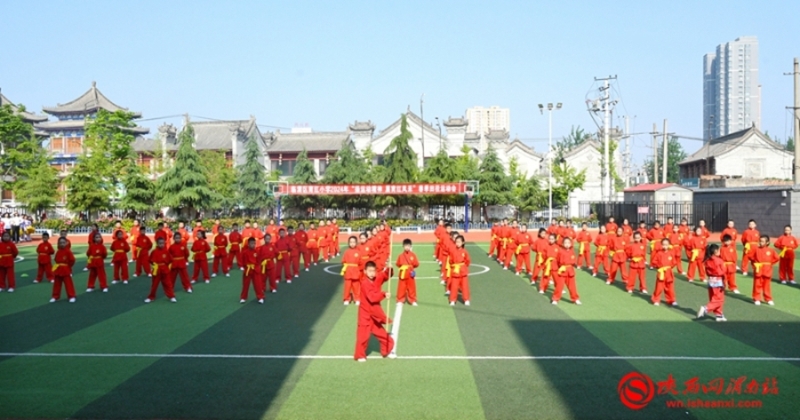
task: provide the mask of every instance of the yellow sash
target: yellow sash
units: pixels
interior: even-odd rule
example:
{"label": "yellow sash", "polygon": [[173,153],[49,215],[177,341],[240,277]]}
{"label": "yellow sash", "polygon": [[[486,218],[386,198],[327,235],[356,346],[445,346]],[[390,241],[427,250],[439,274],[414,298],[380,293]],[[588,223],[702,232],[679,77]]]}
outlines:
{"label": "yellow sash", "polygon": [[460,267],[464,265],[464,263],[453,263],[455,264],[451,264],[451,266],[453,269],[453,273],[456,274],[460,274]]}
{"label": "yellow sash", "polygon": [[410,266],[408,265],[401,265],[399,269],[399,278],[402,279],[404,278],[407,272],[410,268]]}
{"label": "yellow sash", "polygon": [[652,253],[655,249],[656,243],[658,241],[654,240],[651,240],[650,243],[650,249]]}
{"label": "yellow sash", "polygon": [[265,260],[261,262],[261,272],[262,274],[266,274],[266,268],[268,261],[266,258]]}
{"label": "yellow sash", "polygon": [[59,267],[65,267],[68,265],[66,264],[62,264],[56,263],[58,264],[54,264],[52,268],[52,272],[55,273]]}
{"label": "yellow sash", "polygon": [[254,268],[255,270],[255,265],[253,264],[247,264],[246,266],[245,275],[249,275]]}
{"label": "yellow sash", "polygon": [[785,255],[789,249],[788,247],[784,247],[779,254],[780,259],[781,258],[784,258]]}
{"label": "yellow sash", "polygon": [[541,252],[538,252],[537,255],[537,264],[541,266],[544,262],[544,260],[543,256]]}
{"label": "yellow sash", "polygon": [[633,256],[632,261],[636,263],[643,261],[645,259],[642,257],[634,257]]}
{"label": "yellow sash", "polygon": [[119,250],[116,250],[113,252],[118,253],[126,253],[126,251],[121,249],[117,249]]}
{"label": "yellow sash", "polygon": [[523,245],[518,245],[515,251],[516,254],[519,254],[521,250],[522,246]]}
{"label": "yellow sash", "polygon": [[585,242],[580,242],[579,245],[579,255],[583,255],[585,250]]}
{"label": "yellow sash", "polygon": [[693,249],[692,252],[691,257],[691,261],[694,262],[695,262],[700,253],[700,249]]}
{"label": "yellow sash", "polygon": [[560,274],[564,274],[566,272],[567,268],[567,266],[562,266],[558,268],[557,273]]}
{"label": "yellow sash", "polygon": [[596,250],[596,253],[603,254],[605,251],[607,247],[605,246],[598,246]]}
{"label": "yellow sash", "polygon": [[[346,271],[348,267],[357,267],[358,265],[359,264],[349,263],[343,263],[343,265],[340,275],[344,276]],[[279,256],[280,258],[280,255]]]}
{"label": "yellow sash", "polygon": [[555,259],[551,257],[549,258],[547,258],[544,263],[546,265],[545,269],[544,276],[550,276],[550,272],[551,270],[550,263]]}
{"label": "yellow sash", "polygon": [[158,271],[159,264],[153,263],[152,266],[152,276],[156,276],[158,274],[159,270]]}
{"label": "yellow sash", "polygon": [[751,248],[751,243],[745,243],[744,247],[744,251],[745,253],[749,253]]}
{"label": "yellow sash", "polygon": [[673,268],[671,267],[662,267],[658,269],[658,278],[660,281],[664,281],[665,279],[665,274],[666,272],[671,270]]}
{"label": "yellow sash", "polygon": [[755,269],[755,273],[760,273],[762,267],[769,265],[772,265],[768,263],[761,263],[753,262],[754,267]]}

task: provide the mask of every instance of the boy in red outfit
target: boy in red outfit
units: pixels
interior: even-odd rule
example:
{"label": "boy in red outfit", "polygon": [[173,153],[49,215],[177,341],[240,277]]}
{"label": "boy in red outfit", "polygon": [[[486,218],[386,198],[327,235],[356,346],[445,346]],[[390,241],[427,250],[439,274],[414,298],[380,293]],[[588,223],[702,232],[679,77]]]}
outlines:
{"label": "boy in red outfit", "polygon": [[327,263],[329,259],[329,245],[330,241],[329,234],[329,227],[325,225],[325,221],[320,219],[319,223],[318,234],[319,249],[320,257]]}
{"label": "boy in red outfit", "polygon": [[130,250],[130,246],[124,236],[125,234],[122,229],[115,231],[114,240],[111,245],[113,270],[113,277],[112,284],[117,284],[120,280],[124,284],[128,284],[129,277],[128,266],[129,262],[128,253]]}
{"label": "boy in red outfit", "polygon": [[87,267],[89,271],[88,282],[86,293],[94,291],[95,283],[99,278],[100,286],[103,292],[108,292],[107,278],[106,274],[104,261],[107,256],[107,251],[102,241],[102,237],[100,233],[95,233],[93,243],[87,248]]}
{"label": "boy in red outfit", "polygon": [[297,258],[298,264],[298,272],[299,270],[299,259],[301,255],[303,258],[303,266],[305,271],[309,271],[310,263],[310,252],[308,246],[309,239],[308,234],[305,229],[305,225],[301,222],[298,226],[298,230],[295,234],[295,237],[298,248],[298,254]]}
{"label": "boy in red outfit", "polygon": [[743,232],[741,236],[741,241],[744,247],[742,255],[742,262],[741,267],[743,275],[747,275],[748,266],[750,261],[749,256],[752,250],[759,246],[760,234],[756,227],[756,221],[751,219],[748,223],[748,229]]}
{"label": "boy in red outfit", "polygon": [[241,234],[238,230],[238,224],[234,223],[232,226],[232,230],[229,236],[228,241],[230,245],[230,249],[228,253],[227,270],[229,271],[233,269],[233,264],[234,260],[237,264],[237,266],[240,270],[244,270],[243,269],[241,254],[241,249],[243,238]]}
{"label": "boy in red outfit", "polygon": [[193,292],[189,279],[187,267],[188,260],[190,253],[189,249],[185,241],[183,241],[180,233],[174,233],[174,242],[168,249],[172,261],[170,267],[170,280],[174,288],[177,278],[180,277],[183,288],[188,294]]}
{"label": "boy in red outfit", "polygon": [[665,293],[666,301],[668,305],[677,306],[674,288],[674,270],[676,266],[675,256],[671,250],[669,240],[665,238],[661,240],[661,246],[654,259],[654,266],[657,270],[656,279],[656,286],[651,301],[656,306],[660,306],[661,294]]}
{"label": "boy in red outfit", "polygon": [[617,272],[619,272],[622,281],[627,281],[627,275],[625,272],[625,263],[627,260],[627,256],[625,250],[628,244],[628,240],[624,237],[622,229],[618,228],[615,237],[611,238],[610,243],[611,267],[607,279],[606,284],[610,285],[614,280],[615,282]]}
{"label": "boy in red outfit", "polygon": [[588,232],[588,224],[584,222],[581,226],[581,231],[577,233],[576,241],[578,244],[578,249],[577,266],[587,268],[592,271],[593,269],[590,253],[592,238],[591,233]]}
{"label": "boy in red outfit", "polygon": [[653,261],[654,249],[657,243],[660,243],[662,239],[666,237],[665,232],[662,228],[659,221],[655,221],[651,230],[647,232],[646,238],[650,245],[650,267],[653,267]]}
{"label": "boy in red outfit", "polygon": [[556,260],[562,248],[556,243],[556,235],[550,234],[548,237],[548,243],[540,248],[539,253],[539,260],[542,261],[542,269],[543,273],[539,288],[539,293],[544,294],[549,285],[554,283],[554,276],[558,268]]}
{"label": "boy in red outfit", "polygon": [[279,283],[282,274],[287,284],[291,284],[292,280],[291,263],[291,255],[292,245],[289,238],[286,237],[286,230],[282,228],[279,231],[279,238],[275,245],[276,253],[277,251],[276,262],[276,279]]}
{"label": "boy in red outfit", "polygon": [[[343,267],[340,274],[343,276],[344,283],[343,294],[343,304],[346,306],[350,304],[351,300],[355,302],[356,305],[360,305],[361,296],[360,295],[361,278],[363,274],[359,268],[362,262],[364,256],[365,248],[363,247],[359,249],[358,245],[358,241],[355,236],[351,236],[348,240],[348,244],[349,248],[345,251],[342,260]],[[365,268],[368,262],[363,264]]]}
{"label": "boy in red outfit", "polygon": [[464,247],[465,241],[464,236],[458,235],[455,239],[455,246],[451,249],[450,256],[450,270],[449,302],[450,306],[454,306],[458,298],[459,290],[465,306],[470,306],[470,292],[468,276],[471,262],[469,254]]}
{"label": "boy in red outfit", "polygon": [[174,284],[170,276],[170,266],[172,263],[172,257],[166,246],[166,239],[160,236],[156,241],[156,248],[149,257],[152,267],[151,271],[152,277],[150,293],[144,302],[149,303],[156,299],[156,294],[159,284],[161,285],[165,295],[174,303],[177,302],[174,292]]}
{"label": "boy in red outfit", "polygon": [[520,275],[524,269],[530,277],[533,273],[530,256],[531,246],[534,240],[527,231],[527,225],[521,223],[519,232],[516,236],[515,241],[517,245],[515,250],[516,258],[515,270],[517,275]]}
{"label": "boy in red outfit", "polygon": [[716,321],[727,321],[723,314],[723,310],[725,295],[724,293],[725,287],[724,277],[726,273],[725,263],[720,255],[720,247],[716,244],[708,245],[705,255],[704,265],[708,276],[708,286],[709,302],[706,306],[701,306],[697,314],[698,319],[710,313],[716,315]]}
{"label": "boy in red outfit", "polygon": [[695,271],[699,272],[700,279],[704,282],[706,281],[706,276],[704,264],[702,263],[703,257],[707,244],[707,240],[701,227],[697,226],[695,229],[694,234],[686,239],[685,244],[686,252],[689,259],[689,265],[687,277],[689,282],[693,282],[695,277]]}
{"label": "boy in red outfit", "polygon": [[675,255],[677,264],[677,269],[679,274],[685,274],[682,268],[681,255],[681,249],[684,244],[686,239],[684,234],[680,230],[680,225],[673,225],[672,231],[667,234],[666,238],[670,240],[671,249]]}
{"label": "boy in red outfit", "polygon": [[76,294],[72,277],[72,270],[76,260],[71,250],[67,247],[67,243],[66,239],[62,238],[58,240],[57,245],[59,249],[55,256],[55,264],[52,268],[54,279],[52,292],[51,303],[55,302],[60,298],[62,283],[65,287],[70,304],[76,302]]}
{"label": "boy in red outfit", "polygon": [[319,260],[319,233],[317,229],[316,230],[315,225],[312,221],[309,226],[309,230],[307,232],[308,240],[306,246],[308,250],[310,261],[315,267]]}
{"label": "boy in red outfit", "polygon": [[724,263],[726,270],[725,279],[728,290],[732,291],[736,294],[740,293],[736,284],[736,265],[738,258],[737,251],[733,240],[730,235],[724,234],[721,239],[722,241],[722,246],[720,250],[721,257]]}
{"label": "boy in red outfit", "polygon": [[300,260],[300,247],[293,227],[290,226],[288,229],[287,238],[289,242],[290,248],[290,272],[293,278],[299,278]]}
{"label": "boy in red outfit", "polygon": [[198,279],[201,272],[202,272],[205,283],[210,283],[210,280],[208,266],[208,257],[207,255],[211,250],[210,246],[206,240],[205,230],[197,230],[191,249],[193,256],[194,264],[191,284],[195,284]]}
{"label": "boy in red outfit", "polygon": [[575,280],[576,273],[575,271],[577,259],[574,251],[572,247],[572,240],[568,237],[563,240],[563,247],[559,252],[556,262],[558,268],[555,277],[555,289],[553,294],[551,303],[556,306],[561,298],[565,285],[569,291],[571,300],[577,305],[581,305]]}
{"label": "boy in red outfit", "polygon": [[594,240],[595,250],[595,258],[592,275],[597,278],[601,266],[608,277],[609,272],[609,267],[608,258],[611,239],[607,234],[605,226],[601,225],[599,228],[599,232],[597,236]]}
{"label": "boy in red outfit", "polygon": [[404,239],[403,244],[404,251],[397,258],[396,265],[399,269],[398,279],[397,304],[404,304],[407,298],[409,303],[413,306],[417,306],[416,284],[415,277],[415,270],[419,265],[419,261],[412,249],[412,241],[409,239]]}
{"label": "boy in red outfit", "polygon": [[258,247],[258,256],[257,266],[259,269],[259,280],[262,285],[262,289],[266,290],[267,283],[269,283],[270,293],[277,293],[277,284],[275,272],[275,258],[277,254],[274,244],[273,245],[271,236],[268,232],[264,237],[264,244]]}
{"label": "boy in red outfit", "polygon": [[134,258],[136,262],[134,276],[138,277],[144,272],[148,277],[152,277],[149,256],[154,245],[143,229],[137,234],[136,243],[136,249],[134,252]]}
{"label": "boy in red outfit", "polygon": [[45,276],[52,284],[54,281],[54,277],[52,267],[51,258],[56,253],[49,241],[49,234],[46,232],[42,234],[42,242],[38,245],[36,250],[37,256],[37,262],[38,266],[37,275],[33,283],[38,283],[42,281]]}
{"label": "boy in red outfit", "polygon": [[777,252],[769,247],[769,237],[763,234],[759,239],[759,247],[751,249],[748,258],[753,264],[754,268],[753,294],[752,295],[755,305],[761,305],[762,296],[769,305],[774,305],[771,293],[771,280],[773,272],[773,265],[779,262],[779,257]]}
{"label": "boy in red outfit", "polygon": [[338,256],[340,253],[340,246],[338,236],[339,238],[340,229],[336,218],[332,218],[334,219],[328,223],[332,226],[331,241],[330,245],[332,250],[331,252],[332,256]]}
{"label": "boy in red outfit", "polygon": [[394,347],[394,342],[383,326],[392,322],[386,315],[380,304],[383,299],[390,297],[390,293],[381,291],[381,286],[388,278],[386,271],[378,272],[374,261],[368,261],[365,266],[365,271],[360,281],[364,300],[364,304],[359,306],[357,333],[354,359],[360,362],[366,362],[366,352],[370,338],[373,334],[380,343],[380,352],[383,357],[395,358]]}
{"label": "boy in red outfit", "polygon": [[626,288],[628,293],[632,293],[635,288],[637,277],[639,280],[639,292],[643,294],[648,294],[645,274],[647,250],[648,246],[643,241],[639,232],[633,233],[633,242],[626,247],[625,251],[626,257],[630,260]]}
{"label": "boy in red outfit", "polygon": [[221,225],[215,225],[217,230],[216,236],[214,238],[213,264],[211,277],[216,277],[220,270],[227,277],[229,277],[228,254],[227,247],[228,249],[228,239],[225,233],[225,228]]}
{"label": "boy in red outfit", "polygon": [[792,227],[788,224],[784,229],[784,234],[777,239],[774,245],[779,252],[780,263],[779,266],[779,278],[782,284],[786,284],[787,280],[792,284],[796,284],[794,277],[794,269],[795,251],[798,246],[798,241],[792,234]]}
{"label": "boy in red outfit", "polygon": [[242,254],[242,258],[245,268],[242,274],[242,290],[240,296],[240,303],[245,304],[247,299],[251,282],[252,284],[259,304],[264,304],[264,290],[259,279],[257,277],[257,271],[256,267],[258,260],[258,252],[255,245],[257,240],[251,236],[247,241],[247,245]]}
{"label": "boy in red outfit", "polygon": [[133,225],[130,230],[129,236],[131,246],[132,258],[130,262],[135,262],[138,254],[138,238],[141,233],[145,230],[141,228],[139,220],[135,219],[133,221]]}

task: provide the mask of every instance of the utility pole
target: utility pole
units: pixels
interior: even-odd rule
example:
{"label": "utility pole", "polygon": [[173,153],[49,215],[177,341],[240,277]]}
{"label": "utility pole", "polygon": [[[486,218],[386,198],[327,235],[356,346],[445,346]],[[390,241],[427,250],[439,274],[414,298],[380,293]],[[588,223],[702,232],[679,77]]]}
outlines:
{"label": "utility pole", "polygon": [[667,174],[668,172],[668,164],[669,166],[668,157],[668,140],[667,123],[667,119],[664,119],[663,146],[662,172],[662,182],[664,183],[668,182]]}
{"label": "utility pole", "polygon": [[[605,173],[602,182],[602,191],[603,201],[609,201],[613,198],[612,189],[613,185],[611,180],[610,167],[610,121],[612,108],[618,101],[611,101],[610,96],[610,80],[616,80],[617,76],[609,76],[605,78],[595,78],[595,81],[603,81],[603,87],[600,88],[601,96],[598,100],[592,101],[586,101],[589,106],[589,112],[599,113],[602,109],[604,120],[603,128],[604,140],[604,165],[602,169]],[[598,102],[602,102],[602,108],[598,107]]]}
{"label": "utility pole", "polygon": [[658,176],[658,151],[657,136],[658,136],[656,123],[653,124],[653,129],[652,133],[653,137],[653,148],[654,152],[653,167],[653,183],[658,184],[659,177]]}
{"label": "utility pole", "polygon": [[424,99],[424,92],[420,99],[420,116],[421,122],[420,126],[421,130],[421,140],[422,162],[422,167],[424,170],[425,162],[424,163],[425,156],[425,147],[424,132],[425,134],[424,125],[424,111],[423,107]]}
{"label": "utility pole", "polygon": [[625,129],[625,152],[623,158],[624,168],[623,172],[625,177],[624,183],[626,188],[630,186],[631,168],[631,157],[630,138],[629,121],[629,117],[624,115]]}
{"label": "utility pole", "polygon": [[800,60],[796,56],[793,63],[793,73],[786,73],[786,75],[793,75],[794,83],[794,107],[786,107],[793,109],[793,124],[794,158],[794,163],[793,167],[794,173],[793,178],[795,186],[796,185],[800,184],[800,145],[797,144],[800,139]]}

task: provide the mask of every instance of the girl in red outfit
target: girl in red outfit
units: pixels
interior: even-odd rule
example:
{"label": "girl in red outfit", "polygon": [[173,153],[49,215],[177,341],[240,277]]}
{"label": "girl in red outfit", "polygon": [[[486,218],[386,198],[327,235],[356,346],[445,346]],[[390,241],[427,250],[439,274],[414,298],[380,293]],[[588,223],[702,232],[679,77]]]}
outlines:
{"label": "girl in red outfit", "polygon": [[396,265],[399,269],[398,279],[397,300],[397,304],[404,304],[407,298],[409,303],[413,306],[417,306],[415,271],[419,266],[419,261],[412,249],[412,243],[411,239],[404,239],[403,243],[404,251],[397,258]]}
{"label": "girl in red outfit", "polygon": [[449,270],[450,286],[449,302],[450,306],[454,306],[460,290],[462,296],[463,302],[465,306],[470,306],[470,293],[468,277],[471,260],[469,254],[464,247],[465,240],[463,236],[459,235],[455,238],[455,246],[452,250],[450,257],[450,265]]}
{"label": "girl in red outfit", "polygon": [[[383,325],[392,323],[381,307],[381,300],[390,298],[390,293],[381,291],[382,284],[390,277],[386,271],[377,271],[374,261],[368,261],[365,265],[365,269],[361,279],[359,288],[364,292],[364,304],[359,307],[358,312],[357,335],[354,357],[358,362],[366,362],[366,353],[371,336],[374,335],[380,344],[380,352],[383,357],[396,358],[394,340],[387,332]],[[352,236],[349,241],[353,240]]]}
{"label": "girl in red outfit", "polygon": [[193,273],[191,283],[194,284],[199,279],[199,275],[202,273],[205,283],[210,283],[208,265],[208,259],[207,255],[211,250],[210,246],[206,240],[205,230],[197,230],[194,242],[193,242],[191,250],[193,254],[194,264]]}
{"label": "girl in red outfit", "polygon": [[189,249],[182,237],[181,233],[175,233],[173,237],[175,242],[167,248],[171,258],[170,273],[170,279],[174,289],[175,282],[180,277],[183,288],[188,293],[192,293],[193,290],[189,281],[187,266],[189,255]]}
{"label": "girl in red outfit", "polygon": [[596,248],[595,253],[595,258],[592,275],[597,277],[600,267],[602,267],[605,274],[608,275],[609,271],[608,257],[609,245],[609,238],[606,230],[605,225],[600,225],[598,234],[594,241],[594,244]]}
{"label": "girl in red outfit", "polygon": [[655,306],[660,306],[661,294],[664,292],[667,304],[673,306],[677,306],[674,288],[674,270],[677,264],[676,259],[670,248],[670,244],[669,239],[664,238],[661,242],[661,248],[657,251],[653,261],[654,266],[657,270],[656,279],[656,287],[651,300]]}
{"label": "girl in red outfit", "polygon": [[256,239],[252,236],[248,238],[246,247],[242,252],[242,258],[244,265],[244,269],[242,275],[242,290],[240,296],[240,303],[245,304],[247,299],[250,285],[252,282],[259,305],[264,303],[265,292],[260,280],[257,276],[257,271],[256,267],[258,260],[258,252],[256,248]]}
{"label": "girl in red outfit", "polygon": [[126,234],[121,230],[117,230],[115,233],[115,238],[111,245],[112,257],[112,262],[114,273],[112,284],[116,284],[121,280],[124,284],[128,284],[129,277],[128,266],[129,262],[128,257],[128,253],[130,250],[130,246],[124,236]]}
{"label": "girl in red outfit", "polygon": [[686,239],[686,251],[689,258],[688,279],[689,282],[693,282],[695,276],[695,272],[698,271],[701,280],[705,282],[706,280],[706,275],[704,266],[702,262],[702,257],[707,245],[707,241],[702,227],[698,226],[695,230],[694,234]]}
{"label": "girl in red outfit", "polygon": [[149,303],[156,299],[156,293],[160,283],[165,294],[173,303],[177,302],[174,292],[173,283],[170,277],[170,265],[172,262],[172,258],[166,246],[166,237],[160,237],[156,239],[156,248],[149,257],[152,265],[152,276],[151,289],[147,299],[143,302]]}
{"label": "girl in red outfit", "polygon": [[87,292],[91,292],[94,291],[95,282],[99,279],[100,287],[103,292],[108,292],[107,278],[106,274],[104,261],[107,256],[107,251],[103,243],[101,233],[95,233],[94,237],[94,241],[89,247],[86,254],[88,259],[87,266],[89,271]]}
{"label": "girl in red outfit", "polygon": [[638,231],[633,234],[633,243],[629,244],[625,249],[626,257],[630,260],[626,288],[629,293],[633,293],[636,283],[636,279],[639,278],[640,292],[643,294],[647,294],[646,278],[645,274],[647,250],[647,243],[642,241],[641,235]]}
{"label": "girl in red outfit", "polygon": [[37,259],[38,269],[36,278],[32,283],[40,283],[45,277],[52,283],[54,279],[51,261],[52,256],[56,253],[49,241],[49,234],[46,232],[42,234],[42,242],[37,247]]}
{"label": "girl in red outfit", "polygon": [[726,270],[725,263],[720,255],[720,247],[716,244],[712,244],[707,247],[705,254],[704,264],[708,278],[708,286],[709,302],[706,306],[701,306],[697,314],[697,318],[701,318],[709,313],[716,315],[716,321],[727,321],[723,314],[723,309],[725,296],[724,292],[725,288],[724,278],[726,274]]}
{"label": "girl in red outfit", "polygon": [[[352,299],[356,305],[360,305],[360,284],[362,272],[359,268],[362,261],[362,254],[365,249],[359,249],[358,244],[358,240],[354,235],[348,238],[348,248],[345,252],[342,258],[343,267],[340,274],[342,275],[344,280],[343,301],[343,305],[349,305]],[[365,267],[367,262],[363,262]]]}
{"label": "girl in red outfit", "polygon": [[752,297],[755,305],[761,305],[762,295],[765,301],[770,305],[774,305],[771,293],[771,280],[773,272],[773,265],[779,262],[778,253],[769,247],[769,237],[763,234],[759,239],[759,247],[750,250],[747,255],[748,259],[753,263],[754,269],[754,277]]}
{"label": "girl in red outfit", "polygon": [[773,246],[780,251],[779,256],[780,260],[779,269],[779,278],[782,284],[786,284],[787,280],[792,284],[796,284],[794,277],[794,269],[795,251],[798,246],[798,241],[792,234],[792,227],[788,224],[784,229],[784,235],[778,238]]}
{"label": "girl in red outfit", "polygon": [[213,264],[211,277],[216,277],[220,270],[227,277],[229,277],[228,257],[228,253],[227,249],[228,245],[228,239],[225,234],[225,230],[222,225],[218,225],[217,229],[217,233],[214,239]]}
{"label": "girl in red outfit", "polygon": [[55,256],[55,264],[52,269],[54,276],[54,280],[52,294],[50,301],[52,303],[56,302],[60,297],[62,284],[65,286],[67,295],[70,303],[76,302],[76,294],[72,278],[72,269],[76,260],[72,252],[67,246],[67,240],[64,238],[60,238],[57,245],[59,249]]}
{"label": "girl in red outfit", "polygon": [[577,305],[581,305],[578,294],[575,279],[575,268],[577,261],[572,245],[572,240],[566,237],[563,241],[563,248],[559,252],[556,262],[558,266],[557,272],[555,276],[555,289],[552,298],[552,304],[556,306],[561,298],[563,289],[565,285],[569,291],[571,300]]}
{"label": "girl in red outfit", "polygon": [[627,260],[627,256],[625,250],[629,242],[627,238],[625,238],[623,233],[622,228],[617,228],[616,236],[610,239],[610,253],[612,258],[610,271],[605,284],[611,285],[614,280],[615,282],[617,272],[619,272],[622,281],[627,281],[627,275],[625,271],[625,263]]}
{"label": "girl in red outfit", "polygon": [[588,230],[588,224],[584,222],[581,227],[581,231],[578,232],[576,240],[579,244],[577,266],[588,267],[589,270],[593,270],[592,263],[590,257],[590,252],[592,237]]}
{"label": "girl in red outfit", "polygon": [[153,247],[153,243],[142,228],[139,232],[136,238],[136,247],[133,253],[134,259],[136,263],[134,275],[136,278],[144,273],[149,277],[152,277],[149,257]]}
{"label": "girl in red outfit", "polygon": [[549,284],[554,284],[554,276],[558,268],[556,260],[562,248],[556,243],[556,234],[550,234],[548,238],[548,244],[541,249],[539,254],[542,261],[542,266],[543,276],[539,288],[539,293],[544,294]]}

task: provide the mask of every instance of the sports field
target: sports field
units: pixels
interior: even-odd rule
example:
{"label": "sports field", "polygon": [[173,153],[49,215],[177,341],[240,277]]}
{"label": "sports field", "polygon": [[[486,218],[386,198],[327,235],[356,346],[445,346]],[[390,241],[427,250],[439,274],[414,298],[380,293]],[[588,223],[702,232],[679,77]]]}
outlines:
{"label": "sports field", "polygon": [[[374,341],[366,364],[353,361],[357,306],[342,306],[340,268],[335,262],[314,267],[291,285],[280,284],[279,293],[268,295],[265,304],[239,304],[240,272],[196,285],[193,295],[177,287],[178,303],[169,303],[159,291],[158,301],[143,304],[151,283],[146,277],[111,286],[109,293],[85,293],[87,273],[81,271],[85,256],[76,264],[77,303],[49,303],[51,284],[31,284],[35,274],[34,249],[23,248],[17,268],[17,292],[0,294],[0,418],[108,418],[353,419],[434,418],[451,419],[594,418],[609,419],[698,418],[797,419],[800,414],[800,287],[773,283],[774,307],[753,305],[749,298],[753,278],[738,276],[741,295],[727,294],[725,309],[728,322],[694,319],[698,307],[708,301],[705,285],[688,283],[680,275],[675,287],[680,307],[652,306],[647,295],[627,294],[620,282],[610,286],[582,271],[577,282],[583,306],[572,305],[567,296],[557,306],[530,286],[528,281],[503,270],[486,256],[486,244],[468,244],[473,259],[471,307],[447,305],[428,243],[413,247],[424,264],[417,270],[419,307],[404,306],[401,314],[391,305],[398,359],[381,359]],[[620,401],[620,380],[633,371],[651,379],[652,390],[644,376],[624,383],[621,391],[630,405],[644,405],[637,411]],[[761,405],[757,408],[675,408],[680,404],[698,404]],[[653,291],[654,272],[648,271],[649,290]],[[75,246],[77,256],[86,248]]]}

